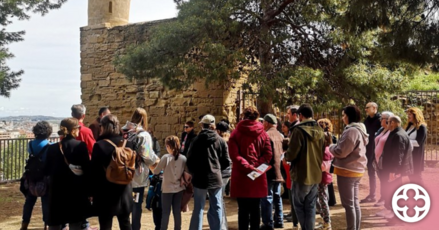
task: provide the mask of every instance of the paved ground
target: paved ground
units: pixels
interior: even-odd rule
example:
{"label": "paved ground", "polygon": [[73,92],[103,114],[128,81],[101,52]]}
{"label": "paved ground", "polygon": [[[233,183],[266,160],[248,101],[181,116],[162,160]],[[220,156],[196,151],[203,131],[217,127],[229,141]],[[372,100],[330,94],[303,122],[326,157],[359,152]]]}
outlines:
{"label": "paved ground", "polygon": [[[19,191],[19,185],[15,183],[13,184],[0,185],[0,230],[16,230],[20,228],[22,207],[24,203],[24,199],[22,195]],[[373,216],[381,209],[372,206],[373,204],[362,205],[362,229],[396,229],[394,230],[408,229],[408,225],[392,227],[386,226],[386,220]],[[333,229],[345,229],[345,219],[344,210],[340,204],[337,187],[335,186],[338,204],[331,208],[331,216]],[[237,205],[236,200],[230,198],[226,198],[227,216],[230,230],[237,230]],[[43,229],[41,210],[41,205],[38,200],[34,210],[29,229],[34,230]],[[439,184],[439,168],[427,168],[424,174],[424,179],[430,183],[435,183]],[[142,220],[142,229],[148,230],[153,229],[152,213],[144,208]],[[368,192],[368,179],[366,174],[361,181],[360,188],[360,199],[364,198]],[[191,212],[183,213],[183,224],[182,229],[188,229],[190,220]],[[290,208],[287,200],[284,200],[284,211],[289,212]],[[97,222],[97,218],[89,218],[93,226],[98,226]],[[206,215],[204,215],[204,229],[209,229],[207,222]],[[292,224],[287,222],[284,229],[292,229]],[[173,221],[171,216],[169,229],[173,229]],[[117,219],[114,222],[114,229],[118,229],[117,224]],[[317,221],[321,221],[319,216]]]}

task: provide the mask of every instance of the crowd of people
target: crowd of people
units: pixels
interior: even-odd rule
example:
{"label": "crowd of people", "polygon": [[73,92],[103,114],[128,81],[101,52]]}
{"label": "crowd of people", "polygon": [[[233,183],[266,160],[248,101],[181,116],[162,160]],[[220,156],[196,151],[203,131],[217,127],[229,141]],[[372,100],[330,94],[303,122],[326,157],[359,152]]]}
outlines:
{"label": "crowd of people", "polygon": [[[52,132],[52,127],[45,121],[38,122],[33,129],[36,138],[28,145],[29,158],[20,188],[26,198],[24,206],[21,230],[27,230],[36,200],[41,197],[45,229],[54,230],[69,229],[73,230],[92,229],[87,219],[94,216],[98,217],[99,229],[105,230],[112,229],[113,217],[117,217],[120,230],[140,230],[143,205],[152,210],[155,229],[167,230],[172,209],[175,230],[180,230],[182,225],[181,211],[187,211],[189,199],[193,199],[193,207],[189,230],[202,230],[206,199],[209,203],[207,218],[211,230],[228,230],[224,198],[226,190],[230,190],[230,197],[236,198],[238,209],[238,225],[240,230],[251,230],[283,228],[286,221],[293,222],[293,229],[311,230],[316,229],[331,229],[330,206],[336,205],[332,174],[336,175],[337,187],[346,217],[346,226],[337,226],[351,230],[358,230],[361,226],[361,203],[376,202],[375,206],[385,206],[376,216],[387,218],[391,224],[395,219],[391,204],[392,193],[402,184],[402,177],[408,176],[411,182],[421,184],[424,167],[424,153],[427,130],[421,109],[413,107],[406,111],[408,119],[407,125],[403,129],[401,118],[388,110],[378,114],[378,104],[371,102],[364,108],[367,116],[362,123],[360,108],[352,104],[342,109],[342,120],[345,127],[338,140],[333,133],[333,125],[329,119],[314,120],[313,108],[308,104],[287,107],[285,120],[268,113],[262,118],[256,108],[251,106],[245,109],[234,131],[226,119],[216,123],[215,116],[208,114],[200,117],[199,125],[201,130],[197,135],[194,120],[185,123],[182,138],[170,134],[164,141],[166,154],[161,154],[159,142],[148,127],[148,116],[143,108],[135,109],[130,120],[123,126],[106,106],[99,110],[97,119],[87,128],[83,123],[86,112],[85,105],[72,105],[72,117],[61,120],[59,132],[60,139],[59,143],[49,143],[48,138]],[[369,179],[369,195],[359,201],[359,183],[367,169]],[[283,213],[282,186],[287,190],[291,210],[289,214]],[[380,199],[376,200],[376,174],[381,182]],[[316,213],[321,215],[323,222],[316,225]]]}

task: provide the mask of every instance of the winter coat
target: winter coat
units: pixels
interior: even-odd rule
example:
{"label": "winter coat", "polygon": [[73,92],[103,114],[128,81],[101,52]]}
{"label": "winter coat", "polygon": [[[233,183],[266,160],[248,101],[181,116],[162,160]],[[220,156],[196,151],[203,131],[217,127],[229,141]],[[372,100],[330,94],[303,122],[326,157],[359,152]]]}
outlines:
{"label": "winter coat", "polygon": [[382,158],[382,163],[383,173],[389,174],[391,173],[400,174],[404,176],[413,174],[413,160],[412,155],[413,147],[407,134],[403,128],[399,127],[392,131],[391,131],[384,146]]}
{"label": "winter coat", "polygon": [[291,168],[290,172],[292,181],[301,184],[308,185],[319,184],[322,179],[322,172],[321,167],[323,158],[324,144],[324,131],[315,120],[308,119],[301,121],[301,123],[295,126],[292,132],[288,149],[285,154],[286,160],[291,162]]}
{"label": "winter coat", "polygon": [[[131,213],[133,203],[132,188],[131,183],[127,185],[120,185],[108,181],[106,177],[106,169],[110,163],[115,147],[103,139],[108,139],[118,146],[123,140],[122,136],[101,136],[94,146],[91,163],[92,167],[92,176],[91,187],[94,207],[95,211],[98,216],[112,216]],[[133,145],[131,142],[127,142],[126,147],[133,149]]]}
{"label": "winter coat", "polygon": [[366,146],[369,140],[369,136],[366,132],[364,124],[360,123],[352,123],[347,125],[340,138],[337,144],[330,146],[329,150],[334,156],[334,160],[333,164],[335,168],[347,170],[351,172],[360,173],[364,173],[367,166],[366,150]]}
{"label": "winter coat", "polygon": [[373,162],[375,154],[375,140],[374,142],[375,137],[375,133],[381,128],[381,124],[380,120],[381,116],[379,113],[376,113],[374,117],[367,116],[367,117],[364,122],[366,129],[367,134],[369,134],[368,143],[366,147],[366,154],[368,161],[371,164]]}
{"label": "winter coat", "polygon": [[187,146],[189,149],[187,153],[187,167],[192,176],[192,183],[194,187],[202,189],[214,189],[222,187],[222,176],[221,171],[229,167],[231,163],[226,142],[218,135],[216,131],[208,129],[203,129],[193,140],[190,146]]}
{"label": "winter coat", "polygon": [[[413,150],[412,154],[413,158],[413,164],[414,174],[420,174],[423,170],[424,172],[424,161],[425,149],[425,145],[427,134],[427,129],[425,125],[421,125],[417,131],[416,129],[416,141],[418,142],[419,146],[420,147],[414,147]],[[407,127],[406,132],[410,129],[411,124]]]}
{"label": "winter coat", "polygon": [[[90,195],[89,187],[87,182],[91,174],[90,161],[86,143],[76,140],[73,136],[69,135],[62,139],[61,143],[64,157],[60,149],[59,143],[54,144],[49,147],[47,154],[45,167],[44,171],[45,175],[49,176],[48,197],[48,213],[47,224],[50,226],[60,225],[66,223],[73,223],[82,221],[90,216],[91,205],[88,198]],[[80,176],[73,174],[66,161],[70,164],[81,167],[83,174]]]}
{"label": "winter coat", "polygon": [[252,172],[259,166],[264,163],[269,164],[272,157],[272,149],[269,136],[265,131],[261,123],[256,120],[241,120],[238,124],[235,130],[231,134],[228,144],[229,148],[229,153],[232,160],[231,192],[231,197],[246,198],[259,198],[266,197],[268,193],[267,181],[266,176],[261,176],[253,180],[246,175]]}
{"label": "winter coat", "polygon": [[194,130],[191,130],[189,133],[185,132],[182,133],[181,140],[181,145],[183,145],[184,140],[186,137],[187,134],[186,144],[185,142],[184,145],[185,146],[182,152],[180,153],[186,156],[189,149],[190,145],[193,140],[197,135],[195,134]]}
{"label": "winter coat", "polygon": [[[325,162],[325,164],[326,168],[330,169],[330,166],[332,162],[333,156],[329,150],[329,147],[326,147],[323,154],[323,162]],[[329,171],[331,170],[327,170],[322,172],[322,177],[321,184],[328,184],[332,183],[332,176],[330,172]],[[327,165],[328,163],[329,165],[329,166]]]}

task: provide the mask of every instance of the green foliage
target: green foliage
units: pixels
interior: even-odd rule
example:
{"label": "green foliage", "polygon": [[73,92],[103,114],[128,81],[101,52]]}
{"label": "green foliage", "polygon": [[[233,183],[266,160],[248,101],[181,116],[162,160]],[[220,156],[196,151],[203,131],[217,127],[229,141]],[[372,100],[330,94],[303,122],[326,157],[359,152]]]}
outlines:
{"label": "green foliage", "polygon": [[24,72],[23,70],[15,71],[11,71],[9,67],[6,64],[6,60],[14,57],[14,55],[8,51],[7,45],[13,42],[17,42],[22,41],[25,31],[9,32],[5,28],[12,23],[12,18],[16,18],[19,20],[26,20],[30,18],[28,12],[38,13],[44,15],[49,12],[49,10],[60,8],[63,3],[68,0],[2,0],[0,3],[0,25],[3,27],[0,31],[0,96],[9,97],[11,90],[19,87],[20,77]]}
{"label": "green foliage", "polygon": [[429,1],[413,0],[407,1],[349,0],[277,0],[273,1],[261,0],[195,0],[187,1],[177,0],[179,11],[177,19],[158,26],[152,32],[148,42],[130,48],[126,55],[117,56],[115,62],[117,69],[131,79],[159,78],[163,84],[171,88],[184,88],[199,80],[204,80],[207,86],[212,82],[233,80],[244,75],[248,77],[247,87],[251,90],[256,85],[260,97],[276,103],[280,106],[296,101],[310,101],[318,105],[345,105],[350,103],[363,104],[369,101],[381,102],[390,108],[394,104],[389,99],[391,95],[402,91],[419,68],[434,63],[438,63],[439,27],[435,15],[438,11],[439,1]]}
{"label": "green foliage", "polygon": [[433,90],[439,90],[439,74],[437,73],[423,74],[425,73],[417,73],[419,74],[415,75],[414,79],[410,81],[410,82],[406,88],[408,90],[428,91]]}

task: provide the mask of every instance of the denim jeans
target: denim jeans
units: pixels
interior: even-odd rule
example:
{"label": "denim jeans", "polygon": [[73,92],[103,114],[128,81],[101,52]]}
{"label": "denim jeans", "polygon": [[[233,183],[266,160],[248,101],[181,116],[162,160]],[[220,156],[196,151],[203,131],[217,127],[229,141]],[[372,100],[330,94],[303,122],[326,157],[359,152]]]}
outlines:
{"label": "denim jeans", "polygon": [[[26,198],[25,203],[23,207],[23,211],[22,222],[25,223],[30,223],[30,221],[32,214],[33,209],[38,197],[34,196],[29,192],[28,192],[26,196]],[[46,223],[47,221],[46,219],[48,215],[47,210],[48,212],[48,193],[45,194],[45,195],[41,197],[42,208],[43,218],[43,222]]]}
{"label": "denim jeans", "polygon": [[[223,199],[222,207],[223,209],[223,216],[221,222],[221,230],[228,230],[228,226],[226,212],[226,207],[224,201],[224,197]],[[229,180],[229,178],[224,178],[222,179],[223,187],[222,185],[223,197],[225,194],[225,189]]]}
{"label": "denim jeans", "polygon": [[194,208],[191,219],[189,230],[203,230],[203,213],[205,205],[207,193],[209,193],[209,209],[207,214],[207,218],[209,223],[209,229],[214,230],[221,230],[221,223],[223,212],[222,208],[223,210],[222,203],[223,205],[222,189],[221,187],[216,189],[202,189],[194,187]]}
{"label": "denim jeans", "polygon": [[139,193],[139,197],[138,202],[134,202],[133,206],[132,217],[132,230],[140,230],[141,228],[141,222],[142,210],[142,206],[144,195],[145,187],[141,187],[137,188],[133,188],[133,192],[135,193]]}
{"label": "denim jeans", "polygon": [[345,208],[347,226],[346,229],[349,230],[359,230],[361,221],[361,210],[358,197],[359,193],[359,184],[362,177],[345,177],[337,175],[337,183],[339,190],[340,197],[342,205]]}
{"label": "denim jeans", "polygon": [[294,202],[292,191],[291,189],[288,189],[288,192],[290,204],[291,209],[290,212],[292,218],[293,226],[293,227],[298,226],[298,221],[296,213],[294,209],[294,205],[293,200]]}
{"label": "denim jeans", "polygon": [[[281,195],[281,183],[272,181],[268,181],[267,186],[268,184],[268,196],[261,199],[261,209],[262,223],[266,226],[274,227],[274,224],[283,224],[283,207]],[[275,210],[274,217],[273,216],[273,209]]]}
{"label": "denim jeans", "polygon": [[169,219],[171,211],[171,207],[172,209],[174,220],[174,230],[181,230],[181,223],[182,225],[181,216],[181,203],[183,195],[183,191],[181,191],[177,193],[162,193],[161,200],[162,198],[162,213],[161,226],[161,230],[167,230],[168,228]]}
{"label": "denim jeans", "polygon": [[315,219],[316,209],[315,211],[317,196],[317,190],[318,184],[308,185],[301,184],[293,181],[292,187],[293,197],[293,201],[296,214],[301,226],[301,229],[306,230],[314,230],[315,224]]}

